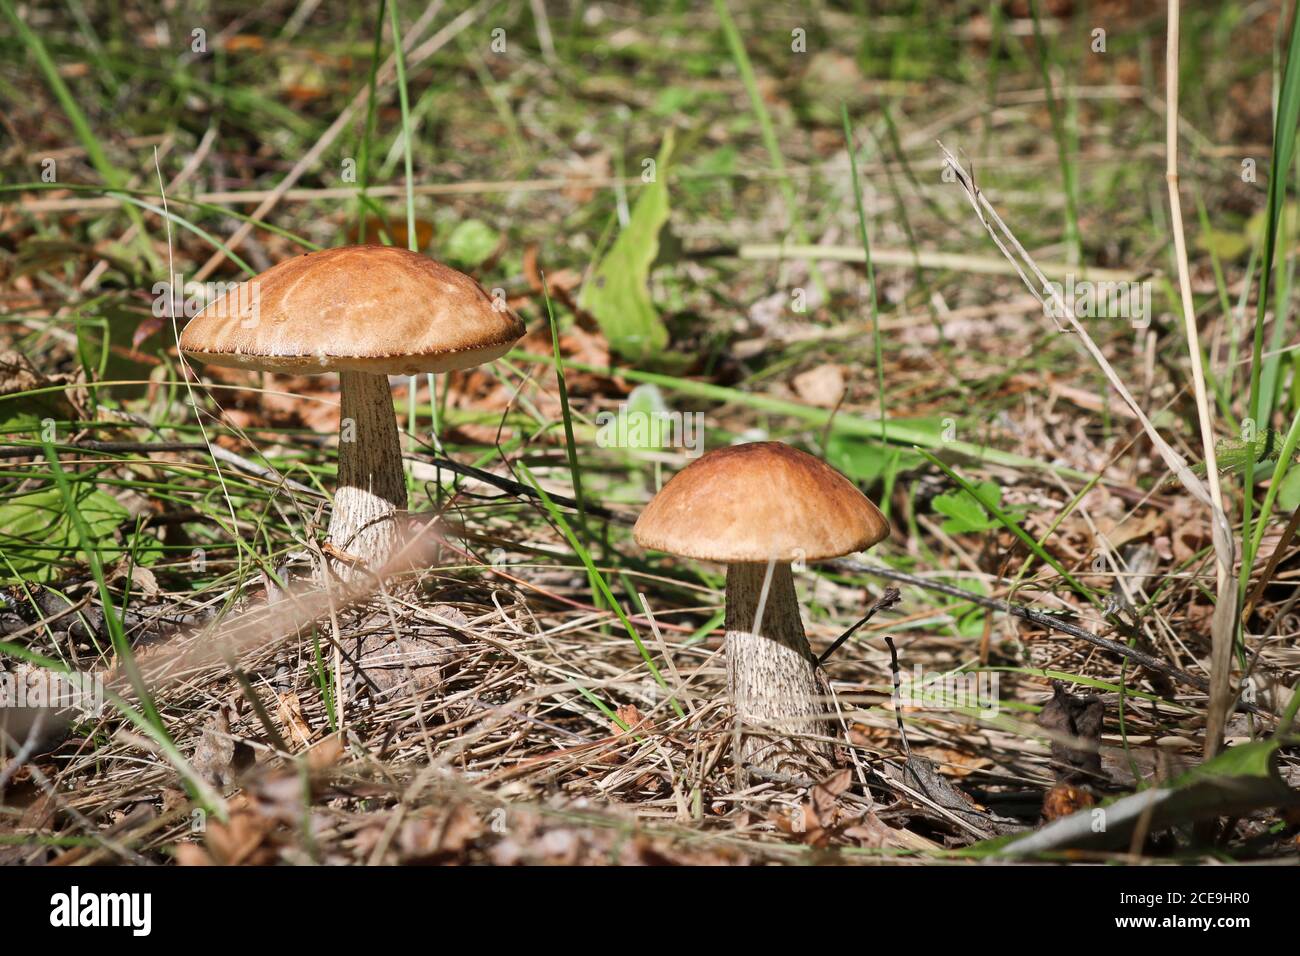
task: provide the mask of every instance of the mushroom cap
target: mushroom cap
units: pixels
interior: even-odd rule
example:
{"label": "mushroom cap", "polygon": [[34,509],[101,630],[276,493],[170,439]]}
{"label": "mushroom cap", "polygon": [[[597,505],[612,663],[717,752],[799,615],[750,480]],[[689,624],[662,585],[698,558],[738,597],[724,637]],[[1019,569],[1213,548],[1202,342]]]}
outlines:
{"label": "mushroom cap", "polygon": [[179,346],[188,356],[216,365],[307,374],[346,370],[399,375],[447,371],[479,365],[501,357],[526,331],[516,314],[499,304],[472,278],[422,255],[394,247],[363,245],[316,251],[285,260],[210,303],[186,325]]}
{"label": "mushroom cap", "polygon": [[881,513],[848,479],[818,458],[779,442],[758,442],[716,449],[699,458],[669,480],[644,509],[634,528],[634,537],[640,546],[696,559],[726,563],[807,560],[831,558],[863,550],[888,537],[889,525]]}

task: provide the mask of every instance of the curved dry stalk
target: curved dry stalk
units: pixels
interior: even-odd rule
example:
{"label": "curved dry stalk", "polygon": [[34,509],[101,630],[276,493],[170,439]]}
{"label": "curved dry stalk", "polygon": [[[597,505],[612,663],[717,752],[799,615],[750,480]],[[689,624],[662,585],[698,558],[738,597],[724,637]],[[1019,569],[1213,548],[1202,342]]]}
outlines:
{"label": "curved dry stalk", "polygon": [[[1179,0],[1169,0],[1166,55],[1166,174],[1185,331],[1190,355],[1211,507],[1215,527],[1227,523],[1219,477],[1210,405],[1207,395],[1193,301],[1178,186],[1178,136]],[[1205,758],[1212,758],[1221,745],[1231,694],[1229,678],[1236,631],[1237,584],[1233,569],[1234,556],[1230,533],[1225,548],[1221,547],[1218,534],[1214,538],[1218,589],[1215,612],[1212,619],[1211,684],[1207,716]]]}
{"label": "curved dry stalk", "polygon": [[[1207,754],[1218,749],[1231,694],[1228,678],[1236,621],[1237,585],[1232,569],[1236,554],[1231,528],[1218,496],[1212,493],[1179,453],[1163,438],[1077,317],[1074,309],[1051,283],[984,196],[971,175],[948,148],[939,142],[947,167],[951,169],[989,235],[1048,314],[1064,316],[1073,332],[1136,417],[1155,449],[1186,490],[1211,511],[1212,538],[1220,575],[1216,605],[1212,623],[1212,650],[1210,700],[1207,717]],[[1193,346],[1193,371],[1200,375],[1199,348]],[[1203,381],[1198,398],[1205,414]],[[1213,437],[1202,425],[1203,438],[1212,443]],[[1214,458],[1208,458],[1208,470],[1214,473]],[[1049,302],[1056,312],[1048,311]]]}

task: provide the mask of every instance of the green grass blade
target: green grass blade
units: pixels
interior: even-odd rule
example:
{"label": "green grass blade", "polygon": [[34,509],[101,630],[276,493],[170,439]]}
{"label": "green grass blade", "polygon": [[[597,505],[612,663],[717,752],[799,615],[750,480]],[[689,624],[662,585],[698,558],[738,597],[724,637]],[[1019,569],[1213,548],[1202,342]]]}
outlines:
{"label": "green grass blade", "polygon": [[991,517],[996,520],[1019,539],[1037,557],[1052,568],[1080,595],[1096,606],[1101,607],[1100,602],[1093,591],[1085,586],[1070,574],[1060,562],[1046,551],[1043,546],[998,507],[985,501],[978,496],[970,483],[934,455],[918,446],[916,450],[934,465],[939,468]]}
{"label": "green grass blade", "polygon": [[401,33],[396,2],[389,6],[397,79],[402,122],[403,153],[405,173],[407,229],[408,248],[412,251],[418,251],[418,243],[416,235],[414,204],[414,180],[410,123],[410,112],[407,88],[404,52],[402,46]]}
{"label": "green grass blade", "polygon": [[[762,95],[749,57],[742,38],[725,0],[713,0],[726,42],[731,52],[760,128],[760,134],[779,184],[792,231],[800,246],[808,244],[807,233],[803,225],[799,202],[786,168],[773,122]],[[809,261],[809,268],[812,279],[824,298],[828,297],[828,291],[817,261]]]}
{"label": "green grass blade", "polygon": [[586,536],[586,508],[582,487],[581,470],[577,455],[572,416],[559,340],[558,324],[555,316],[547,282],[544,273],[541,277],[545,304],[552,338],[557,387],[560,400],[566,447],[566,455],[570,471],[575,500],[578,505],[579,525]]}
{"label": "green grass blade", "polygon": [[[1271,419],[1273,409],[1261,409],[1261,380],[1263,365],[1264,328],[1278,243],[1280,223],[1284,212],[1286,185],[1294,156],[1297,123],[1300,119],[1300,16],[1293,10],[1285,70],[1278,102],[1270,170],[1264,248],[1260,263],[1260,275],[1252,350],[1249,409],[1249,417],[1257,431],[1264,431],[1269,423],[1260,416],[1266,414]],[[1242,519],[1243,541],[1238,600],[1244,602],[1256,555],[1253,543],[1261,534],[1251,530],[1254,526],[1252,517],[1254,468],[1253,456],[1248,455],[1243,484]]]}
{"label": "green grass blade", "polygon": [[685,712],[673,694],[639,635],[597,568],[589,553],[560,511],[526,466],[519,462],[518,467],[527,482],[534,488],[543,504],[585,566],[606,601],[616,614],[644,660],[654,680],[669,696],[670,704],[678,717],[686,717]]}
{"label": "green grass blade", "polygon": [[[630,381],[650,383],[676,392],[726,404],[736,404],[809,422],[817,426],[833,421],[832,433],[843,433],[879,439],[883,428],[878,420],[858,418],[843,412],[833,416],[831,410],[703,382],[619,366],[616,374]],[[1046,471],[1074,481],[1092,481],[1094,475],[994,448],[961,441],[944,441],[941,435],[904,421],[890,420],[885,422],[883,432],[887,441],[908,446],[919,445],[1006,467],[1034,471]],[[554,364],[554,357],[514,350],[507,357],[526,362]],[[568,368],[603,375],[609,374],[611,369],[570,360],[566,364]]]}
{"label": "green grass blade", "polygon": [[62,496],[81,549],[85,554],[95,581],[103,608],[103,619],[119,662],[130,681],[149,721],[163,736],[168,736],[164,725],[136,663],[108,585],[96,538],[92,534],[78,508],[71,484],[51,443],[46,441],[43,446],[53,479]]}
{"label": "green grass blade", "polygon": [[[0,0],[0,6],[19,37],[32,55],[51,90],[59,102],[92,164],[109,186],[119,187],[125,185],[125,178],[107,157],[97,137],[38,34],[32,31],[14,9],[11,0]],[[149,243],[143,218],[136,210],[127,209],[128,214],[138,230],[136,244],[154,271],[164,268],[161,261]]]}
{"label": "green grass blade", "polygon": [[842,103],[841,109],[846,148],[848,153],[860,235],[866,261],[870,300],[870,307],[879,399],[881,439],[885,440],[886,411],[885,406],[885,388],[883,366],[883,347],[879,331],[878,302],[874,268],[871,255],[866,215],[847,106]]}

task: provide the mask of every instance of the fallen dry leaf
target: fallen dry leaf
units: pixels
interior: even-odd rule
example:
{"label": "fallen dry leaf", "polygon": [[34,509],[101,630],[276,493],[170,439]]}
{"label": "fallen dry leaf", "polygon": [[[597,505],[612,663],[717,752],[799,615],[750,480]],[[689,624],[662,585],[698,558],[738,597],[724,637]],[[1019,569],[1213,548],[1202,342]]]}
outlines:
{"label": "fallen dry leaf", "polygon": [[[230,818],[228,824],[212,818],[207,821],[205,835],[206,848],[213,861],[219,865],[227,866],[248,865],[269,865],[278,859],[278,841],[275,837],[276,822],[260,812],[245,798],[239,797],[229,802]],[[192,856],[192,851],[184,851]]]}
{"label": "fallen dry leaf", "polygon": [[1065,782],[1101,774],[1101,761],[1099,748],[1100,736],[1105,711],[1101,699],[1095,696],[1072,696],[1060,681],[1053,681],[1053,698],[1044,706],[1037,719],[1037,724],[1052,733],[1051,751],[1058,780]]}
{"label": "fallen dry leaf", "polygon": [[825,408],[834,408],[844,396],[846,384],[842,367],[835,364],[823,364],[800,373],[793,378],[791,384],[798,397],[808,404]]}
{"label": "fallen dry leaf", "polygon": [[461,803],[442,813],[418,815],[404,822],[398,836],[397,847],[402,863],[440,863],[453,862],[467,850],[485,831],[481,820],[468,804]]}
{"label": "fallen dry leaf", "polygon": [[845,829],[861,820],[862,813],[852,814],[841,808],[839,799],[852,785],[852,771],[847,768],[842,768],[827,777],[812,788],[807,799],[799,806],[788,812],[772,814],[770,818],[779,829],[811,846],[822,847],[829,845],[832,838],[841,835]]}
{"label": "fallen dry leaf", "polygon": [[227,707],[223,705],[207,724],[201,734],[192,758],[193,767],[212,784],[223,788],[234,784],[239,773],[251,765],[254,755],[252,749],[241,741],[236,740],[231,734]]}
{"label": "fallen dry leaf", "polygon": [[311,773],[321,773],[333,767],[342,756],[345,750],[345,744],[340,734],[333,734],[321,740],[311,747],[307,754],[307,760],[308,768]]}
{"label": "fallen dry leaf", "polygon": [[311,728],[303,717],[301,704],[297,694],[293,692],[282,692],[277,695],[277,715],[282,727],[289,731],[289,736],[305,747],[310,745],[313,734]]}
{"label": "fallen dry leaf", "polygon": [[1048,822],[1071,815],[1081,809],[1094,805],[1095,799],[1090,792],[1083,788],[1069,783],[1058,783],[1044,794],[1042,813],[1043,821]]}

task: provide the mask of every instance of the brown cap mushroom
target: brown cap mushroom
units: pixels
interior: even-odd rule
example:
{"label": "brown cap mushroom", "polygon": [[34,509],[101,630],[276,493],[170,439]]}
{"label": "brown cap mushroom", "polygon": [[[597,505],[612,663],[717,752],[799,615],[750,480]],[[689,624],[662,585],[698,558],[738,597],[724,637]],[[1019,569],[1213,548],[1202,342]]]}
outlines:
{"label": "brown cap mushroom", "polygon": [[[642,547],[727,564],[725,643],[729,691],[742,731],[739,761],[770,770],[799,769],[798,747],[784,737],[818,732],[824,720],[815,662],[802,626],[790,562],[836,557],[868,548],[889,536],[889,525],[875,505],[838,471],[811,455],[778,442],[759,442],[717,449],[697,459],[670,480],[644,509],[634,528],[634,537]],[[773,743],[751,734],[759,728],[779,735]],[[802,749],[822,755],[826,748],[814,742]]]}
{"label": "brown cap mushroom", "polygon": [[330,542],[373,568],[384,564],[401,542],[407,494],[392,398],[386,375],[449,371],[484,364],[503,355],[525,332],[522,321],[468,276],[417,253],[393,247],[366,245],[328,249],[285,260],[211,303],[184,328],[179,345],[187,356],[210,364],[298,374],[340,373],[342,426],[339,448],[339,475],[329,529]]}
{"label": "brown cap mushroom", "polygon": [[888,537],[889,526],[879,511],[844,475],[817,458],[779,442],[757,442],[717,449],[703,456],[675,475],[645,508],[635,526],[635,538],[643,547],[693,558],[724,563],[811,560],[825,559],[863,550]]}

